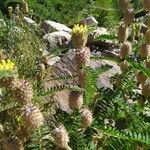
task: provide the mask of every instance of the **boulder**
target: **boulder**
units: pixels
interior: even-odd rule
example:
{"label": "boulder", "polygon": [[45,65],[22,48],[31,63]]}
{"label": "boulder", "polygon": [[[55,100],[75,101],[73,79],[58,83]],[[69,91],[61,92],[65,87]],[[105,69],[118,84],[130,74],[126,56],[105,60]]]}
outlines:
{"label": "boulder", "polygon": [[55,48],[59,46],[66,45],[70,42],[71,38],[71,34],[68,33],[63,31],[56,31],[58,32],[54,32],[44,35],[43,38],[44,41],[47,42],[48,46],[47,44],[48,48]]}
{"label": "boulder", "polygon": [[48,20],[46,21],[45,21],[41,24],[41,28],[46,32],[44,33],[50,33],[56,31],[62,31],[70,33],[72,30],[70,28],[63,24]]}
{"label": "boulder", "polygon": [[37,26],[37,23],[33,20],[30,18],[25,16],[24,18],[24,22],[31,26]]}

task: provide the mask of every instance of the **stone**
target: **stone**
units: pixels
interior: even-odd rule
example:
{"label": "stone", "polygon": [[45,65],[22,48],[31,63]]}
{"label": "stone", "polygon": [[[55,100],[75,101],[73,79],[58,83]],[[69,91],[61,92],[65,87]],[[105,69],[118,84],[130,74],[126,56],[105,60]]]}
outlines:
{"label": "stone", "polygon": [[54,101],[55,99],[58,103],[59,107],[62,111],[68,112],[66,113],[71,113],[72,111],[70,107],[69,106],[69,99],[70,91],[68,90],[65,90],[57,92],[56,93],[54,97]]}
{"label": "stone", "polygon": [[109,35],[109,33],[106,28],[102,27],[99,27],[97,28],[91,32],[89,33],[88,38],[88,43],[91,43],[89,42],[96,40],[94,39],[101,35]]}
{"label": "stone", "polygon": [[63,24],[48,20],[47,20],[43,22],[42,21],[41,28],[42,29],[46,32],[44,33],[50,33],[56,31],[62,31],[66,32],[71,33],[72,30],[70,28]]}
{"label": "stone", "polygon": [[47,47],[50,48],[55,48],[59,46],[66,45],[68,44],[71,39],[71,34],[68,33],[63,31],[55,31],[57,32],[53,32],[45,35],[44,34],[43,39],[46,43],[47,41]]}
{"label": "stone", "polygon": [[25,16],[24,18],[24,22],[28,24],[29,25],[33,26],[37,26],[37,23],[33,20],[30,18]]}
{"label": "stone", "polygon": [[107,71],[103,73],[98,77],[98,81],[97,86],[101,88],[101,87],[105,88],[109,88],[113,89],[113,85],[111,83],[111,77],[112,77],[117,74],[121,74],[121,71],[119,66],[116,62],[110,61],[106,60],[108,61],[105,61],[107,65],[111,66],[112,68]]}
{"label": "stone", "polygon": [[56,62],[60,60],[60,57],[56,56],[57,57],[50,58],[48,61],[48,65],[51,66],[56,63]]}
{"label": "stone", "polygon": [[88,17],[80,21],[80,23],[86,25],[90,26],[94,26],[97,27],[98,26],[98,22],[93,16],[89,16],[91,17]]}

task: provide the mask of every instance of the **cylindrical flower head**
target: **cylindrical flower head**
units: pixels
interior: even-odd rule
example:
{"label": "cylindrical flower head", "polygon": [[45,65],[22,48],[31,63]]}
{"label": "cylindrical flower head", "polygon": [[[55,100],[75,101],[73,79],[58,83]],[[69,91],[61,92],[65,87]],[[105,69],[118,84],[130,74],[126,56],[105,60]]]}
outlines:
{"label": "cylindrical flower head", "polygon": [[43,126],[44,120],[44,118],[38,107],[31,105],[27,105],[23,107],[22,110],[22,117],[23,121],[22,123],[24,130],[26,133],[26,135],[30,135],[34,129],[35,130],[37,128],[39,128],[42,124]]}
{"label": "cylindrical flower head", "polygon": [[150,97],[150,79],[147,79],[143,85],[142,88],[142,94],[146,97]]}
{"label": "cylindrical flower head", "polygon": [[90,49],[87,47],[83,47],[79,49],[76,49],[76,52],[75,57],[77,65],[77,70],[83,68],[84,66],[88,66],[90,61]]}
{"label": "cylindrical flower head", "polygon": [[17,100],[17,101],[22,103],[23,105],[27,105],[31,104],[31,102],[33,95],[33,90],[31,85],[27,80],[19,79],[21,80],[17,80],[17,82],[15,82],[13,87],[14,87],[12,90],[13,98]]}
{"label": "cylindrical flower head", "polygon": [[120,53],[120,57],[123,58],[124,58],[132,53],[132,46],[130,42],[126,42],[122,44]]}
{"label": "cylindrical flower head", "polygon": [[54,138],[54,143],[60,148],[64,148],[64,149],[68,147],[69,139],[68,133],[63,125],[58,126],[60,127],[55,128],[52,132],[53,140]]}
{"label": "cylindrical flower head", "polygon": [[143,44],[142,44],[139,51],[139,55],[143,58],[149,57],[150,55],[150,45],[145,43]]}
{"label": "cylindrical flower head", "polygon": [[80,109],[82,107],[83,103],[83,93],[78,91],[72,91],[69,96],[69,105],[71,109]]}
{"label": "cylindrical flower head", "polygon": [[150,44],[150,30],[147,30],[145,35],[145,39],[147,44]]}
{"label": "cylindrical flower head", "polygon": [[129,0],[119,0],[118,3],[120,8],[123,12],[127,10],[129,7]]}
{"label": "cylindrical flower head", "polygon": [[88,30],[86,26],[77,24],[77,26],[76,24],[72,30],[72,40],[71,38],[73,46],[75,48],[81,48],[85,46],[87,42]]}
{"label": "cylindrical flower head", "polygon": [[16,15],[19,15],[20,12],[20,8],[18,3],[15,8],[15,11]]}
{"label": "cylindrical flower head", "polygon": [[124,16],[123,16],[125,24],[127,25],[131,25],[132,21],[133,22],[135,15],[135,13],[133,9],[128,9],[124,12]]}
{"label": "cylindrical flower head", "polygon": [[92,113],[89,109],[85,108],[85,110],[84,108],[81,115],[82,117],[83,127],[86,128],[90,126],[91,126],[93,119]]}
{"label": "cylindrical flower head", "polygon": [[149,11],[150,13],[150,0],[143,0],[143,3],[144,9]]}
{"label": "cylindrical flower head", "polygon": [[122,72],[126,71],[129,67],[129,63],[125,60],[121,62],[120,63],[119,65]]}
{"label": "cylindrical flower head", "polygon": [[118,88],[122,87],[123,83],[123,80],[121,78],[117,77],[115,81],[115,86]]}
{"label": "cylindrical flower head", "polygon": [[3,146],[3,150],[24,150],[23,143],[17,139],[6,139],[4,142]]}
{"label": "cylindrical flower head", "polygon": [[146,68],[149,69],[150,69],[150,60],[148,61],[146,61]]}
{"label": "cylindrical flower head", "polygon": [[22,1],[22,9],[23,13],[26,13],[24,14],[29,13],[29,9],[27,1],[23,0]]}
{"label": "cylindrical flower head", "polygon": [[127,41],[128,35],[128,28],[125,24],[121,24],[118,30],[118,38],[120,42],[125,43],[123,42]]}
{"label": "cylindrical flower head", "polygon": [[147,78],[148,77],[144,74],[143,73],[142,71],[138,71],[136,74],[136,78],[139,84],[144,84]]}
{"label": "cylindrical flower head", "polygon": [[14,7],[10,6],[8,8],[8,14],[11,19],[13,12],[13,8]]}

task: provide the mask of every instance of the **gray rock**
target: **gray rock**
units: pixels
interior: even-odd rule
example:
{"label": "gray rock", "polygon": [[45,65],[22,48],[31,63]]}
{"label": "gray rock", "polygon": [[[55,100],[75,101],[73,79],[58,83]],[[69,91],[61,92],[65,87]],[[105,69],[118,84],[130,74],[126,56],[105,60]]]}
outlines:
{"label": "gray rock", "polygon": [[5,21],[2,19],[0,19],[0,27],[5,27],[6,25]]}
{"label": "gray rock", "polygon": [[92,16],[89,17],[84,19],[79,22],[82,24],[84,24],[89,26],[93,26],[97,27],[98,23],[98,21]]}
{"label": "gray rock", "polygon": [[106,28],[102,27],[98,27],[98,28],[94,30],[90,33],[89,34],[88,38],[88,42],[96,40],[95,39],[95,38],[101,35],[109,35],[109,33]]}
{"label": "gray rock", "polygon": [[116,74],[121,74],[121,71],[119,66],[116,62],[107,60],[103,60],[98,62],[97,63],[101,66],[102,64],[105,65],[103,64],[111,66],[113,68],[111,68],[107,71],[103,73],[99,76],[97,80],[98,82],[97,81],[97,86],[101,88],[102,87],[106,88],[110,88],[112,89],[113,87],[110,80],[112,79],[110,78]]}
{"label": "gray rock", "polygon": [[70,33],[72,30],[65,25],[63,24],[48,20],[46,21],[45,21],[41,24],[41,28],[47,33],[50,33],[56,31],[64,31]]}
{"label": "gray rock", "polygon": [[48,48],[55,48],[62,45],[66,45],[71,39],[71,35],[69,33],[62,31],[56,31],[58,32],[53,32],[45,35],[43,36],[43,40],[48,43]]}
{"label": "gray rock", "polygon": [[50,58],[48,61],[48,65],[51,66],[56,63],[56,62],[60,60],[60,57],[56,56],[57,57]]}
{"label": "gray rock", "polygon": [[24,22],[28,24],[29,25],[33,26],[37,26],[37,23],[35,21],[28,17],[24,17]]}

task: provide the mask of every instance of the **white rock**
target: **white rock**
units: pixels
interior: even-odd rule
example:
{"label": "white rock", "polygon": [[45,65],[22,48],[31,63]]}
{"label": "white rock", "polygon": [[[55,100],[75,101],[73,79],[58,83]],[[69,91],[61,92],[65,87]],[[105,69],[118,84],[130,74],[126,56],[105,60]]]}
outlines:
{"label": "white rock", "polygon": [[50,33],[54,31],[64,31],[70,33],[72,30],[65,25],[63,24],[48,20],[44,21],[41,25],[41,27],[46,33]]}
{"label": "white rock", "polygon": [[56,56],[57,57],[50,58],[48,61],[48,65],[52,66],[53,64],[60,60],[60,57]]}
{"label": "white rock", "polygon": [[24,21],[29,25],[37,26],[37,23],[35,21],[28,17],[24,17]]}
{"label": "white rock", "polygon": [[61,45],[67,44],[71,39],[71,34],[68,33],[63,31],[56,31],[58,32],[54,32],[44,35],[43,38],[44,41],[48,42],[48,46],[51,48],[54,48]]}

